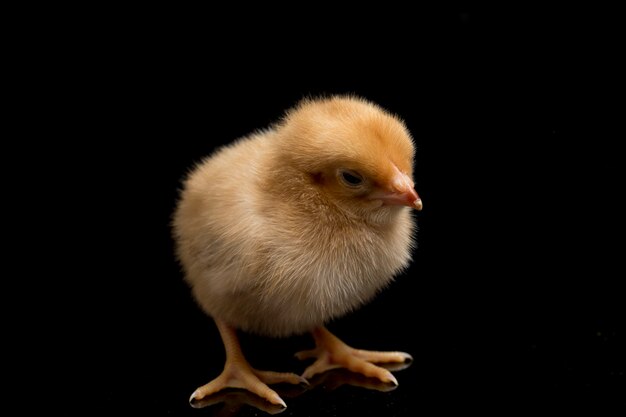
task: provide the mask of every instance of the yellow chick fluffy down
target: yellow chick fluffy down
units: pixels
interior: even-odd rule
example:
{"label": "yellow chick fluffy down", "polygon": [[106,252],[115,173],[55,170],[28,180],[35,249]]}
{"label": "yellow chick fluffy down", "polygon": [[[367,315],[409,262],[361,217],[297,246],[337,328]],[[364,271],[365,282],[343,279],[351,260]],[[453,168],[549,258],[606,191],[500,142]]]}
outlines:
{"label": "yellow chick fluffy down", "polygon": [[383,184],[393,173],[392,163],[411,176],[415,149],[410,134],[402,122],[376,105],[356,97],[332,97],[323,99],[302,101],[272,128],[252,134],[218,150],[193,169],[187,178],[174,216],[173,228],[177,254],[195,299],[206,313],[244,331],[271,336],[286,336],[309,331],[364,304],[392,281],[410,262],[415,225],[409,207],[375,205],[360,196],[342,193],[326,174],[339,166],[359,171],[373,184]]}

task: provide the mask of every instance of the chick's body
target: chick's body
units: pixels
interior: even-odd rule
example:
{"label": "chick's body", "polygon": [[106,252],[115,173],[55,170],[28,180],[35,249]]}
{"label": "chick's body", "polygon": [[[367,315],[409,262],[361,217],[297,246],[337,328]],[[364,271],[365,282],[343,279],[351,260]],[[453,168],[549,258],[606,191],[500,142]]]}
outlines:
{"label": "chick's body", "polygon": [[178,255],[195,298],[205,312],[226,326],[269,336],[285,336],[314,330],[333,318],[343,315],[369,300],[409,263],[414,223],[409,206],[422,204],[411,187],[413,144],[403,124],[376,106],[356,98],[333,98],[325,100],[306,101],[290,112],[277,127],[254,134],[220,150],[197,166],[187,178],[173,221]]}
{"label": "chick's body", "polygon": [[179,253],[195,297],[205,312],[243,330],[274,336],[284,336],[307,331],[366,302],[400,270],[408,264],[413,223],[409,210],[400,210],[391,223],[369,224],[362,219],[350,218],[328,203],[311,188],[290,201],[284,201],[263,183],[272,168],[274,143],[278,139],[274,131],[268,131],[243,140],[222,150],[199,166],[187,181],[176,219],[177,230],[180,236]]}

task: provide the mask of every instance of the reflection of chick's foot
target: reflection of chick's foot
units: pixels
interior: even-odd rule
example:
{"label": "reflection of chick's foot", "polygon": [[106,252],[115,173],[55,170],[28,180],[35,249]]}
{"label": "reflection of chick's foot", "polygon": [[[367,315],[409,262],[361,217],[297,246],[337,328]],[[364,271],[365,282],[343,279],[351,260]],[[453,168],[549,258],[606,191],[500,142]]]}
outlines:
{"label": "reflection of chick's foot", "polygon": [[244,357],[242,352],[234,329],[223,322],[215,320],[223,340],[226,352],[226,363],[222,373],[212,381],[198,388],[190,397],[190,401],[198,400],[227,388],[239,388],[247,390],[272,403],[286,407],[285,403],[275,391],[269,388],[268,384],[286,383],[293,384],[308,384],[305,379],[295,374],[264,371],[257,370],[251,367]]}
{"label": "reflection of chick's foot", "polygon": [[322,327],[312,331],[316,344],[316,349],[299,352],[295,355],[299,359],[317,358],[315,362],[306,369],[302,376],[307,379],[329,370],[339,368],[345,368],[353,372],[378,379],[383,382],[390,382],[398,386],[396,378],[388,370],[373,363],[404,363],[413,359],[409,354],[402,352],[379,352],[355,349],[345,344],[326,329]]}

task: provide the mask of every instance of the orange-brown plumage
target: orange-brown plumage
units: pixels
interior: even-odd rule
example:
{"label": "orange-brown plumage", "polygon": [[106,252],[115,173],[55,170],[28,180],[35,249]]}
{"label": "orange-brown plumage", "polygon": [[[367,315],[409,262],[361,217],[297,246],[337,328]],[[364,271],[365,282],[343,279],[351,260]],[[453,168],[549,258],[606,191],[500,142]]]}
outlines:
{"label": "orange-brown plumage", "polygon": [[[286,114],[282,121],[272,128],[252,135],[222,149],[199,165],[187,179],[174,220],[174,233],[177,243],[177,252],[197,302],[218,324],[228,350],[230,337],[224,333],[236,328],[268,335],[283,336],[319,329],[328,320],[343,315],[365,303],[390,282],[396,274],[408,265],[414,224],[409,207],[421,209],[421,201],[414,190],[412,181],[414,146],[408,130],[399,119],[366,100],[349,97],[332,97],[327,99],[305,100]],[[382,379],[394,380],[388,371],[370,371]],[[324,344],[326,333],[316,330],[318,344]]]}
{"label": "orange-brown plumage", "polygon": [[391,167],[387,162],[392,162],[402,171],[411,176],[414,148],[409,132],[400,120],[371,103],[358,99],[334,99],[323,101],[306,100],[288,113],[283,122],[280,132],[281,138],[278,157],[292,162],[305,171],[312,172],[330,163],[363,169],[368,176],[381,184],[390,180],[393,174]]}

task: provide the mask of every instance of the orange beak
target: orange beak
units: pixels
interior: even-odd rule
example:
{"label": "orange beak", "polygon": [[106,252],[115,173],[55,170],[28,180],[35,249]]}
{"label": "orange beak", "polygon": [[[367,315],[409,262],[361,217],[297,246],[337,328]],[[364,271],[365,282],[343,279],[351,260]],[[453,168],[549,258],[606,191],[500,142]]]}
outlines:
{"label": "orange beak", "polygon": [[421,198],[414,189],[414,184],[410,177],[402,172],[394,165],[395,171],[396,171],[392,180],[388,187],[374,192],[370,196],[370,198],[380,200],[386,205],[401,205],[414,208],[419,211],[421,211],[423,206]]}

